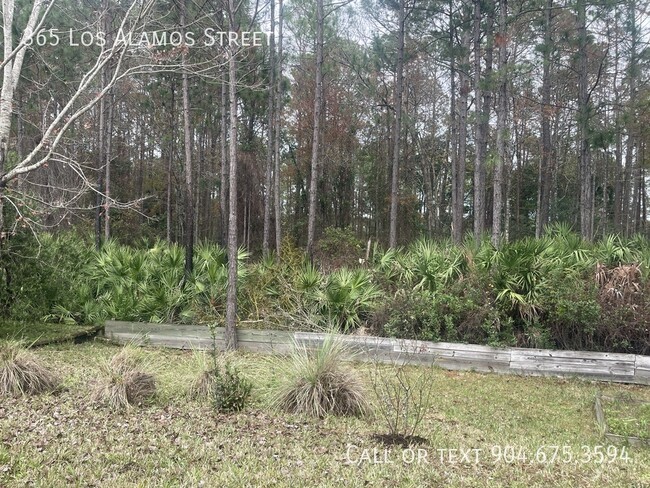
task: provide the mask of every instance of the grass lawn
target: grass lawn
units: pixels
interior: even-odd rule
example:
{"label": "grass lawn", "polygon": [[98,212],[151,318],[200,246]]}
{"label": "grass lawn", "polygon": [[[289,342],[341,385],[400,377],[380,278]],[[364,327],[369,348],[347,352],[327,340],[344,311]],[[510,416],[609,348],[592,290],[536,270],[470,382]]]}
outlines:
{"label": "grass lawn", "polygon": [[603,402],[603,407],[606,420],[609,430],[613,434],[650,439],[650,402],[643,403],[627,397],[623,397],[613,398]]}
{"label": "grass lawn", "polygon": [[[0,486],[294,486],[344,486],[571,487],[611,487],[650,486],[650,449],[608,445],[600,435],[593,415],[593,401],[597,389],[608,395],[629,394],[650,401],[650,388],[579,381],[431,370],[435,377],[433,403],[418,434],[430,442],[410,449],[382,446],[372,435],[387,433],[380,418],[353,419],[329,417],[321,420],[273,412],[266,407],[263,392],[277,381],[275,365],[269,357],[239,353],[235,360],[254,385],[252,405],[240,414],[216,414],[209,405],[187,400],[183,393],[194,373],[191,354],[178,351],[149,350],[150,363],[159,380],[159,395],[153,404],[118,414],[90,403],[88,385],[98,376],[99,361],[119,351],[116,346],[98,343],[50,345],[35,351],[65,378],[65,390],[57,394],[0,400]],[[372,366],[356,365],[366,375]]]}
{"label": "grass lawn", "polygon": [[98,327],[89,325],[81,326],[76,324],[56,323],[34,322],[27,323],[14,321],[3,321],[0,321],[0,340],[4,339],[17,340],[29,345],[31,344],[38,345],[70,341],[75,339],[92,333],[99,329]]}

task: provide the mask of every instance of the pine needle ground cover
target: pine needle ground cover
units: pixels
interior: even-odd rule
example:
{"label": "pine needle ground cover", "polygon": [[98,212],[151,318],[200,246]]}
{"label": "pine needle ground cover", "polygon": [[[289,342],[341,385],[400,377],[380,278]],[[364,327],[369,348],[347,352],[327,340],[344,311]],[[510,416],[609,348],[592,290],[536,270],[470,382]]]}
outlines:
{"label": "pine needle ground cover", "polygon": [[[321,419],[275,411],[269,407],[267,392],[280,382],[273,358],[245,353],[236,355],[236,366],[253,384],[251,403],[241,412],[221,415],[210,403],[190,400],[187,391],[196,373],[196,362],[191,353],[144,349],[155,368],[157,394],[153,401],[118,413],[91,401],[90,388],[102,365],[121,349],[105,344],[86,343],[78,345],[54,345],[36,350],[39,357],[57,370],[63,380],[63,388],[55,394],[0,399],[0,486],[347,486],[606,487],[648,486],[650,482],[650,449],[608,445],[601,437],[592,411],[595,391],[612,396],[627,394],[650,401],[650,391],[647,387],[598,384],[583,381],[524,377],[432,370],[435,391],[418,433],[429,442],[408,449],[380,444],[373,436],[386,433],[377,418],[328,416]],[[360,376],[368,381],[374,365],[354,365]]]}

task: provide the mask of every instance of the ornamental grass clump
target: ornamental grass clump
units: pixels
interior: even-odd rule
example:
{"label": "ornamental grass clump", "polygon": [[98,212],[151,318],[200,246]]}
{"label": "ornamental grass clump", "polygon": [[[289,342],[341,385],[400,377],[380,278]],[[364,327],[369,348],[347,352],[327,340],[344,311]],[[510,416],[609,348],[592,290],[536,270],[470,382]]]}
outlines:
{"label": "ornamental grass clump", "polygon": [[290,358],[279,365],[281,382],[273,398],[274,407],[293,413],[302,414],[318,417],[323,417],[329,414],[355,416],[365,415],[370,411],[364,386],[361,379],[349,365],[343,362],[352,357],[349,347],[340,339],[329,333],[320,347],[316,349],[310,349],[303,345],[296,344]]}
{"label": "ornamental grass clump", "polygon": [[1,341],[0,346],[0,397],[42,393],[56,389],[59,384],[59,378],[43,364],[36,355],[24,348],[19,341]]}
{"label": "ornamental grass clump", "polygon": [[114,410],[119,410],[142,404],[151,399],[156,394],[156,384],[154,376],[143,371],[144,359],[140,352],[132,346],[126,346],[108,361],[101,364],[101,376],[94,388],[91,399],[96,403],[103,404]]}

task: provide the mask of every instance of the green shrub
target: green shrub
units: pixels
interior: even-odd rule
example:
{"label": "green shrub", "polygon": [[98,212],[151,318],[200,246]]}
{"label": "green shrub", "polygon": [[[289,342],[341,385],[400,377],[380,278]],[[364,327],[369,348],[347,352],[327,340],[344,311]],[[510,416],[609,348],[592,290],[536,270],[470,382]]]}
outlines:
{"label": "green shrub", "polygon": [[215,408],[221,412],[235,412],[243,410],[251,393],[252,385],[231,362],[227,361],[223,367],[216,367],[208,372],[213,378],[212,392]]}
{"label": "green shrub", "polygon": [[336,269],[342,267],[353,267],[359,265],[359,259],[364,257],[364,247],[362,242],[355,235],[354,230],[350,227],[345,228],[329,227],[324,230],[322,235],[316,244],[316,260],[326,269]]}
{"label": "green shrub", "polygon": [[92,245],[88,239],[71,232],[54,235],[45,233],[35,236],[31,233],[25,232],[14,235],[3,243],[0,249],[0,313],[6,318],[22,321],[30,321],[52,317],[59,307],[70,310],[80,311],[85,300],[84,291],[85,280],[84,274],[93,258]]}
{"label": "green shrub", "polygon": [[514,345],[513,320],[494,306],[489,293],[481,290],[472,281],[467,280],[435,293],[423,289],[415,291],[407,290],[399,290],[392,299],[387,301],[372,315],[371,324],[376,332],[393,337],[433,341],[459,341],[479,344],[502,345]]}
{"label": "green shrub", "polygon": [[437,341],[453,336],[457,318],[452,310],[458,308],[456,302],[461,300],[457,297],[432,293],[427,291],[413,292],[399,289],[394,298],[385,305],[387,312],[387,320],[384,326],[384,332],[389,336],[400,338],[407,338],[432,341]]}
{"label": "green shrub", "polygon": [[324,288],[319,296],[322,308],[322,312],[325,317],[330,319],[343,331],[348,331],[358,326],[367,316],[369,312],[382,295],[381,291],[372,281],[372,276],[369,271],[362,269],[350,270],[343,268],[330,274]]}

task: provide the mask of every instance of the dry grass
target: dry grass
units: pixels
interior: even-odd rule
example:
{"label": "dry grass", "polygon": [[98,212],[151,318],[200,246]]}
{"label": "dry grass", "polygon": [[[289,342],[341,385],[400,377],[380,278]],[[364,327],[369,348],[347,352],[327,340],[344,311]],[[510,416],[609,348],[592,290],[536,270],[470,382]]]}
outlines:
{"label": "dry grass", "polygon": [[201,351],[195,351],[192,355],[192,362],[193,378],[190,384],[188,393],[190,398],[194,400],[206,400],[214,398],[216,391],[216,368],[221,365],[218,357],[215,364],[215,359],[208,353]]}
{"label": "dry grass", "polygon": [[126,409],[132,406],[141,404],[151,399],[156,394],[156,383],[153,375],[141,370],[144,362],[142,354],[132,346],[126,346],[108,361],[102,363],[101,368],[102,375],[93,390],[91,398],[93,402],[107,405],[111,409],[119,410]]}
{"label": "dry grass", "polygon": [[59,383],[58,377],[45,366],[34,353],[28,351],[18,341],[1,341],[0,346],[0,397],[42,393],[56,389]]}
{"label": "dry grass", "polygon": [[195,400],[206,400],[214,397],[216,390],[216,373],[214,369],[203,369],[198,374],[190,386],[189,397]]}
{"label": "dry grass", "polygon": [[641,270],[638,264],[619,265],[611,269],[598,262],[596,272],[596,281],[600,289],[601,296],[606,300],[611,300],[619,302],[630,302],[635,296],[641,292]]}
{"label": "dry grass", "polygon": [[323,417],[329,414],[359,416],[366,414],[370,410],[364,385],[359,376],[345,360],[349,358],[351,353],[344,343],[329,334],[322,346],[314,351],[304,346],[296,345],[289,361],[282,362],[279,366],[281,382],[273,399],[273,404],[278,408],[292,413],[305,414],[317,417]]}

